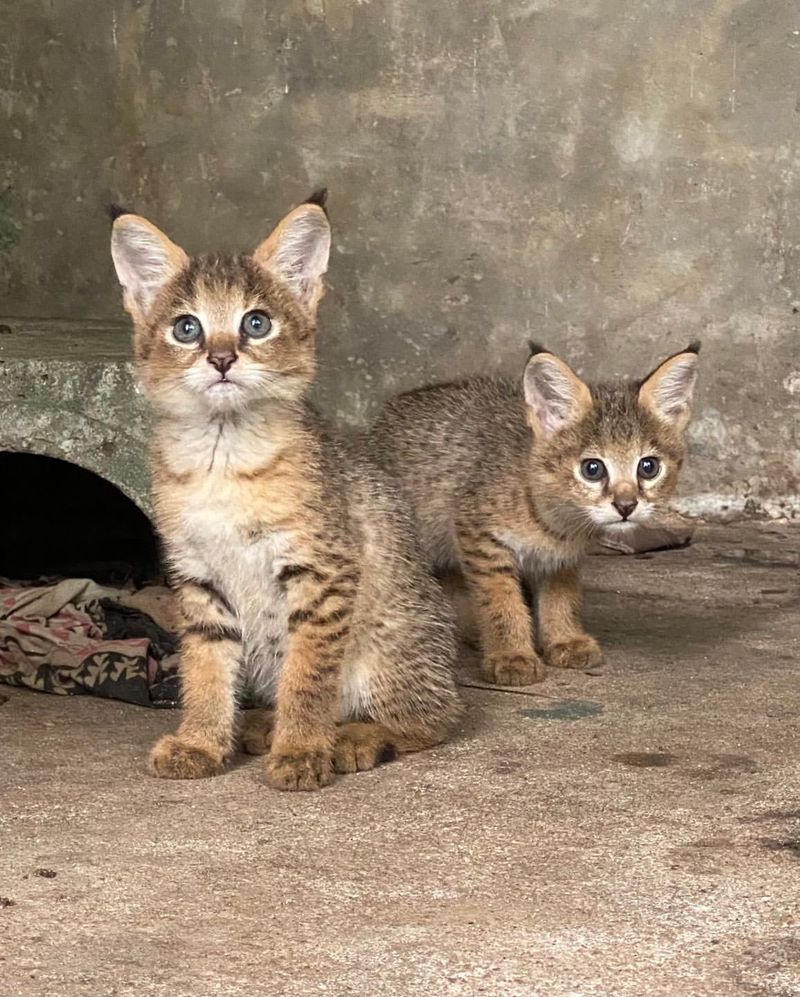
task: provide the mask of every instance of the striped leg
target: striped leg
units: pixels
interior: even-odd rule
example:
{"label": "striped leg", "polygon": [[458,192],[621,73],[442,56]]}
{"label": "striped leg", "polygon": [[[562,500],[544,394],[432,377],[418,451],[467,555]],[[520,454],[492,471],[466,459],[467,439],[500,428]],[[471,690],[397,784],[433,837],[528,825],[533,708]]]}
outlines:
{"label": "striped leg", "polygon": [[580,575],[577,568],[565,568],[546,577],[541,582],[538,599],[538,613],[541,641],[547,663],[554,667],[584,669],[598,666],[602,661],[602,654],[596,640],[584,632],[580,621],[581,599]]}
{"label": "striped leg", "polygon": [[[286,790],[314,790],[333,781],[333,751],[336,735],[342,661],[350,633],[352,612],[358,578],[355,567],[338,565],[333,569],[315,568],[297,564],[285,567],[280,577],[286,587],[289,634],[288,650],[278,686],[275,725],[266,766],[267,778],[274,788]],[[313,563],[326,563],[323,555]]]}
{"label": "striped leg", "polygon": [[235,746],[235,685],[241,658],[241,635],[233,609],[222,594],[211,584],[201,579],[181,579],[179,583],[179,604],[185,625],[182,637],[181,675],[183,715],[177,734],[163,737],[153,748],[150,758],[151,772],[158,777],[184,779],[207,777],[221,773]]}
{"label": "striped leg", "polygon": [[482,656],[482,672],[487,681],[502,685],[526,685],[542,680],[546,671],[533,646],[531,619],[522,591],[514,555],[488,531],[472,528],[467,524],[458,529],[462,565],[477,620]]}

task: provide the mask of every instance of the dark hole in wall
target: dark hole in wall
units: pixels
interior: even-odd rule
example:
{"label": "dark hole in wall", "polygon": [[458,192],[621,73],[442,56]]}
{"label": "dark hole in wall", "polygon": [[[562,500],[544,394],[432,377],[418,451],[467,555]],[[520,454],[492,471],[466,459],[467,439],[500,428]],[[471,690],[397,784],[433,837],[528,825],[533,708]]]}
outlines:
{"label": "dark hole in wall", "polygon": [[159,553],[157,540],[148,517],[114,485],[97,475],[69,462],[49,457],[24,453],[0,452],[0,576],[17,579],[36,579],[47,576],[91,578],[102,583],[144,582],[157,576],[159,569]]}

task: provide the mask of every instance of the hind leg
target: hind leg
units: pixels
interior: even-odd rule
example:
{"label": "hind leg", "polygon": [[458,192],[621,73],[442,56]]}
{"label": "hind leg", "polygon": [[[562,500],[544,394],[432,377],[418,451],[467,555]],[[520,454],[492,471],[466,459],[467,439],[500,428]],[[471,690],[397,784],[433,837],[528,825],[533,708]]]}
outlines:
{"label": "hind leg", "polygon": [[393,733],[383,725],[372,722],[349,722],[338,727],[334,749],[334,770],[340,773],[351,773],[373,769],[379,765],[392,760],[397,756]]}
{"label": "hind leg", "polygon": [[480,634],[475,616],[473,604],[462,573],[458,571],[452,570],[438,576],[438,579],[455,615],[457,634],[464,643],[477,650],[480,646]]}
{"label": "hind leg", "polygon": [[239,737],[241,749],[247,754],[256,755],[268,754],[271,747],[275,718],[275,711],[271,709],[252,709],[245,712],[242,719]]}
{"label": "hind leg", "polygon": [[[455,683],[456,642],[453,625],[438,586],[419,607],[409,607],[407,618],[379,627],[369,635],[350,668],[345,668],[342,691],[343,716],[351,721],[338,726],[334,749],[334,768],[340,772],[354,772],[370,769],[399,755],[423,750],[444,742],[461,715],[462,710]],[[434,594],[439,594],[441,602],[434,602]]]}
{"label": "hind leg", "polygon": [[[340,773],[349,773],[369,770],[385,762],[393,760],[401,750],[398,737],[382,725],[372,722],[352,722],[339,725],[337,729],[334,753],[334,770]],[[240,747],[246,754],[257,755],[270,754],[275,720],[275,710],[247,710],[243,717],[240,732]]]}
{"label": "hind leg", "polygon": [[400,754],[423,750],[442,742],[446,737],[446,731],[442,730],[438,735],[432,732],[420,732],[415,736],[403,735],[380,723],[374,722],[349,722],[338,727],[334,750],[334,769],[340,773],[351,773],[370,770],[382,764],[393,760]]}

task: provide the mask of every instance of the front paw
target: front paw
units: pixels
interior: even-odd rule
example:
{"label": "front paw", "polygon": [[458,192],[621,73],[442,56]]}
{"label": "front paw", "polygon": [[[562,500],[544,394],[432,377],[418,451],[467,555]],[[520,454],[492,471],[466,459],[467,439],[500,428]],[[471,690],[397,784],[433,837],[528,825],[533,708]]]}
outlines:
{"label": "front paw", "polygon": [[523,686],[542,681],[545,676],[545,665],[538,656],[529,652],[515,653],[501,652],[485,656],[483,667],[483,676],[487,681],[497,685],[514,686]]}
{"label": "front paw", "polygon": [[332,754],[330,750],[300,750],[294,751],[274,751],[268,758],[266,764],[266,778],[271,787],[279,790],[290,791],[310,791],[319,789],[331,783],[334,778]]}
{"label": "front paw", "polygon": [[207,749],[181,740],[179,736],[167,735],[160,739],[151,751],[149,765],[151,774],[159,778],[182,779],[194,779],[205,778],[221,774],[224,770],[224,759],[221,752],[210,745]]}
{"label": "front paw", "polygon": [[550,667],[583,670],[595,668],[602,664],[603,656],[597,641],[589,635],[584,634],[565,641],[557,642],[548,646],[545,650],[545,660]]}

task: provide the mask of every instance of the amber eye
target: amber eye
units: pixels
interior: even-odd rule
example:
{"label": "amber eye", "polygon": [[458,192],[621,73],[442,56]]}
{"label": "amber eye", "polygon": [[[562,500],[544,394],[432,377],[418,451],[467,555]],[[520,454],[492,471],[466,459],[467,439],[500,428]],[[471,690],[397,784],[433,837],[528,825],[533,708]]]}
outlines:
{"label": "amber eye", "polygon": [[270,332],[272,325],[270,317],[262,311],[251,311],[244,316],[241,323],[241,332],[250,339],[261,339],[266,337]]}
{"label": "amber eye", "polygon": [[644,457],[639,461],[638,468],[638,476],[645,480],[651,480],[658,476],[661,468],[661,462],[655,457]]}
{"label": "amber eye", "polygon": [[189,344],[199,341],[203,333],[203,329],[199,319],[191,315],[185,315],[180,317],[175,321],[172,332],[173,336],[178,343]]}
{"label": "amber eye", "polygon": [[595,459],[587,459],[582,462],[580,467],[581,475],[588,481],[593,482],[597,482],[601,481],[607,477],[607,470],[605,465],[601,460]]}

